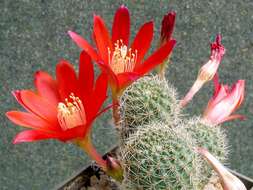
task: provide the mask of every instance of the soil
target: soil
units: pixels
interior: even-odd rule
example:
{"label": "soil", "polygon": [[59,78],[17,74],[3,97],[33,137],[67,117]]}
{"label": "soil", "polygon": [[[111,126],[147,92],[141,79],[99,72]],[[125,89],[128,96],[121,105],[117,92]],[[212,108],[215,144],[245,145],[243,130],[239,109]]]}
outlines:
{"label": "soil", "polygon": [[[87,172],[83,173],[73,180],[71,181],[63,187],[58,190],[120,190],[120,185],[113,179],[104,173],[98,166],[94,165],[93,165],[87,169],[89,170],[91,168],[93,171],[92,175],[88,175],[91,174]],[[203,190],[223,190],[219,181],[219,179],[217,176],[213,176],[210,180],[209,182]]]}
{"label": "soil", "polygon": [[88,175],[91,174],[87,172],[83,173],[76,178],[71,181],[63,187],[58,190],[120,190],[119,186],[116,181],[104,173],[98,166],[94,165],[88,168],[88,171],[91,167],[92,168],[94,172],[93,171],[92,175]]}

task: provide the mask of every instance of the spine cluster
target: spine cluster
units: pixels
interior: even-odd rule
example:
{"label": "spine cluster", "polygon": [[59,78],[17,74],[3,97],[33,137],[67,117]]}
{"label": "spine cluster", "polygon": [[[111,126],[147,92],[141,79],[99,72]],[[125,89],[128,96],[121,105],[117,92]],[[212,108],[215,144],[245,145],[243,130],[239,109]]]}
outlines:
{"label": "spine cluster", "polygon": [[124,171],[124,180],[123,185],[125,189],[139,190],[139,189],[162,190],[202,190],[209,180],[213,173],[210,167],[199,155],[194,149],[200,146],[206,148],[222,162],[226,161],[227,151],[227,142],[225,132],[218,126],[214,126],[197,117],[189,119],[183,117],[180,113],[180,107],[175,88],[168,84],[166,80],[155,77],[144,77],[136,82],[126,90],[121,100],[121,112],[123,120],[122,127],[123,132],[122,145],[120,149],[120,155]]}

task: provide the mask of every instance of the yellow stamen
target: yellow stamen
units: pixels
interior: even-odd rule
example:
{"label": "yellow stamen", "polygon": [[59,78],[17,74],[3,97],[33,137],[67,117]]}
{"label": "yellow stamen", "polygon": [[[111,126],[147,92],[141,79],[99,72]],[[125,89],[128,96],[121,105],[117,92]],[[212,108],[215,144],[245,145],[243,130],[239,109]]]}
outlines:
{"label": "yellow stamen", "polygon": [[[85,125],[86,123],[86,117],[84,108],[81,100],[72,93],[71,93],[68,100],[68,98],[65,99],[65,103],[60,102],[59,104],[58,102],[58,115],[57,115],[59,123],[62,129],[65,130],[70,129],[76,127],[80,125]],[[69,100],[70,98],[70,102]]]}
{"label": "yellow stamen", "polygon": [[122,40],[117,40],[115,44],[114,45],[114,50],[112,54],[110,48],[108,48],[108,51],[109,65],[114,72],[115,74],[126,72],[132,72],[136,63],[137,59],[137,51],[136,49],[133,53],[131,48],[128,49],[126,45],[124,45]]}

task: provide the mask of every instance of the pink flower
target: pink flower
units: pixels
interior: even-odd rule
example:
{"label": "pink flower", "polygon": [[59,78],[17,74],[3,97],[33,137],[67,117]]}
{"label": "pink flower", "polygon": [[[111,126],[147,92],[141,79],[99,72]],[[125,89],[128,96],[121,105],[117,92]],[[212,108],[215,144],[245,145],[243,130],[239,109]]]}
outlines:
{"label": "pink flower", "polygon": [[197,148],[197,152],[201,154],[202,156],[206,158],[213,168],[218,174],[220,178],[222,186],[224,190],[246,190],[246,188],[244,184],[235,176],[228,171],[216,158],[205,149],[203,148]]}
{"label": "pink flower", "polygon": [[209,60],[206,64],[202,66],[199,72],[197,79],[187,94],[184,98],[180,103],[182,107],[186,106],[186,105],[200,89],[205,83],[211,80],[212,80],[218,69],[220,63],[224,54],[225,54],[225,49],[223,45],[221,43],[221,35],[217,35],[216,37],[216,41],[211,44],[211,55]]}
{"label": "pink flower", "polygon": [[245,89],[245,81],[243,80],[238,80],[230,89],[228,85],[219,84],[218,74],[216,77],[214,77],[214,94],[212,98],[209,101],[205,111],[204,114],[203,118],[209,122],[215,125],[222,123],[229,120],[236,119],[244,119],[244,116],[240,115],[230,115],[239,108],[242,103],[244,99]]}

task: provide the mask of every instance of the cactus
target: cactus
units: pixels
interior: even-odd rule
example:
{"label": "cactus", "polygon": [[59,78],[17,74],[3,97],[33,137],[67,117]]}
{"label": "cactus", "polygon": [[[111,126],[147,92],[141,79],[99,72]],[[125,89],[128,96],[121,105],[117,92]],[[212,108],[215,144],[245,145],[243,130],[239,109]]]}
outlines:
{"label": "cactus", "polygon": [[194,150],[194,142],[189,135],[188,135],[183,127],[174,128],[161,123],[155,123],[143,127],[139,127],[137,131],[130,136],[125,143],[125,145],[121,147],[121,160],[123,164],[124,174],[123,188],[134,190],[140,189],[159,190],[195,190],[199,185],[199,173],[201,165],[202,164],[198,155]]}
{"label": "cactus", "polygon": [[125,134],[135,130],[136,127],[145,125],[155,121],[168,122],[172,123],[176,120],[179,115],[179,107],[176,90],[172,86],[168,84],[166,80],[160,79],[156,76],[146,76],[148,77],[141,78],[128,88],[126,90],[121,98],[121,113],[124,126],[121,128],[125,130]]}
{"label": "cactus", "polygon": [[[223,163],[225,161],[228,153],[227,145],[227,141],[225,133],[221,128],[222,127],[218,126],[211,125],[197,117],[192,119],[187,122],[186,127],[187,132],[189,133],[196,142],[197,146],[205,148],[219,160]],[[205,163],[204,164],[202,170],[201,186],[203,187],[207,183],[209,179],[212,175],[213,171],[209,165]]]}

